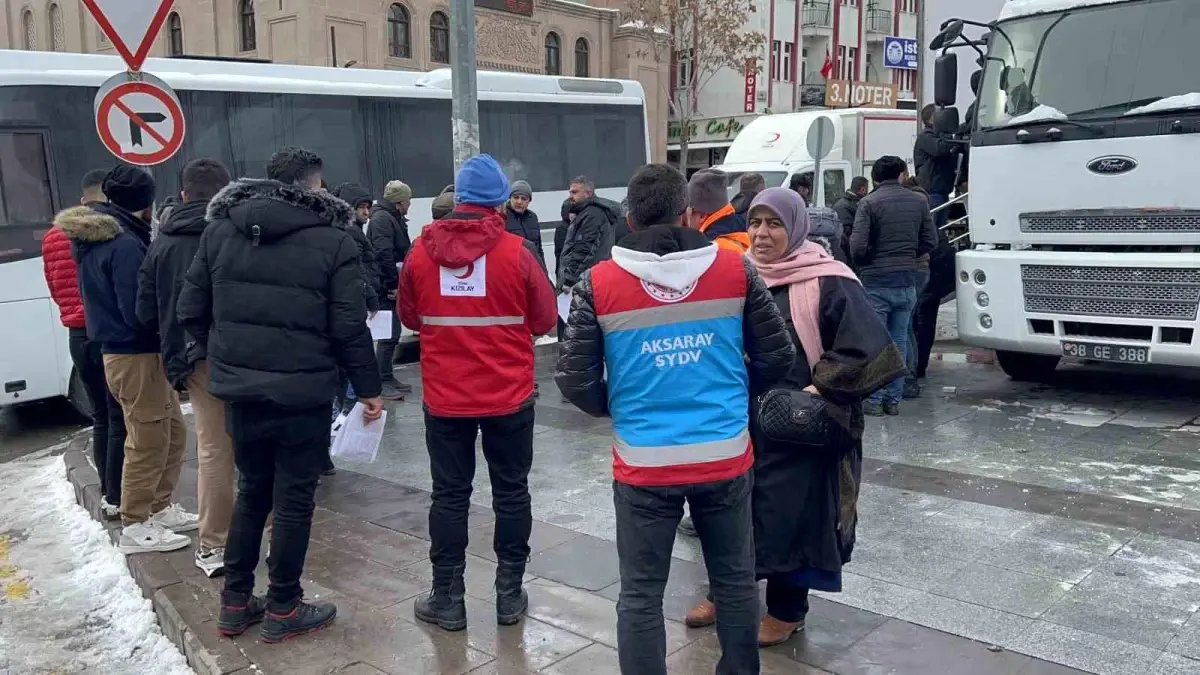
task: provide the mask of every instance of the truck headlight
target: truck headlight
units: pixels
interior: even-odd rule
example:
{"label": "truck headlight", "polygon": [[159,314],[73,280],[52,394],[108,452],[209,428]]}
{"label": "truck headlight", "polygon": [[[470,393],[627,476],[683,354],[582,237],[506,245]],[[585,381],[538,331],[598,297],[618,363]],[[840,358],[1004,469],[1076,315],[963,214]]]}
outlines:
{"label": "truck headlight", "polygon": [[987,293],[981,291],[976,294],[976,298],[977,304],[981,307],[986,307],[989,305],[990,299]]}
{"label": "truck headlight", "polygon": [[985,273],[981,270],[975,270],[974,275],[974,280],[977,285],[984,285],[986,282],[986,277]]}
{"label": "truck headlight", "polygon": [[981,314],[979,320],[981,327],[985,329],[990,329],[993,325],[993,321],[992,317],[988,314]]}

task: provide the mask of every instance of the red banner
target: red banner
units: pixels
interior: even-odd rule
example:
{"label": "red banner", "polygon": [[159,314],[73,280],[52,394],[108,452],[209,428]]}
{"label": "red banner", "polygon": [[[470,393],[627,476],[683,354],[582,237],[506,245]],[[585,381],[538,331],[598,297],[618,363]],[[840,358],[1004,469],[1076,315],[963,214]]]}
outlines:
{"label": "red banner", "polygon": [[757,73],[756,60],[752,58],[747,60],[745,75],[745,93],[744,112],[749,113],[754,113],[756,104],[756,91]]}

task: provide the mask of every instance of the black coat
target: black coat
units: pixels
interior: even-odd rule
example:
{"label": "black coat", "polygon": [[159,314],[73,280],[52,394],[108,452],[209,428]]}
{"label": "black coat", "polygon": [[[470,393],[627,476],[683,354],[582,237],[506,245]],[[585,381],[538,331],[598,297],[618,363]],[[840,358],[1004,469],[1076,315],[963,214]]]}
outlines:
{"label": "black coat", "polygon": [[558,287],[570,287],[577,283],[583,273],[599,262],[611,258],[611,250],[616,241],[618,225],[622,222],[621,207],[617,203],[597,197],[592,197],[581,203],[572,205],[570,211],[575,216],[567,232],[557,273]]}
{"label": "black coat", "polygon": [[955,191],[955,177],[957,172],[959,151],[962,146],[944,139],[928,126],[917,138],[914,148],[914,163],[917,173],[918,182],[927,192],[948,197]]}
{"label": "black coat", "polygon": [[372,208],[369,222],[366,228],[366,235],[374,250],[381,288],[381,303],[389,304],[388,292],[397,290],[399,277],[396,265],[403,262],[411,246],[407,220],[394,204],[380,199]]}
{"label": "black coat", "polygon": [[837,214],[841,224],[846,230],[846,235],[848,236],[853,225],[862,196],[856,193],[847,191],[832,207]]}
{"label": "black coat", "polygon": [[160,225],[159,235],[152,243],[140,270],[137,309],[138,317],[144,324],[157,327],[160,337],[164,368],[168,379],[175,388],[182,388],[187,377],[192,373],[195,363],[206,358],[203,347],[194,343],[188,336],[176,318],[176,304],[190,266],[199,247],[200,239],[207,225],[206,214],[209,201],[198,201],[177,205]]}
{"label": "black coat", "polygon": [[539,218],[536,213],[528,209],[522,213],[518,213],[510,208],[506,208],[506,228],[508,232],[522,237],[536,249],[536,256],[545,270],[546,264],[543,248]]}
{"label": "black coat", "polygon": [[735,209],[735,213],[746,217],[753,199],[757,196],[758,191],[743,191],[738,193],[730,200]]}
{"label": "black coat", "polygon": [[[594,416],[608,415],[607,383],[604,378],[604,352],[603,335],[597,318],[590,271],[585,273],[574,289],[567,329],[561,343],[555,381],[565,397],[582,410]],[[761,393],[774,384],[792,363],[795,351],[768,290],[748,259],[744,259],[747,287],[743,318],[744,349],[746,353],[751,395]],[[657,225],[633,233],[625,238],[622,248],[664,255],[673,252],[700,248],[712,245],[702,233],[677,226]]]}
{"label": "black coat", "polygon": [[917,265],[917,258],[933,251],[938,246],[938,233],[933,224],[927,197],[894,181],[886,181],[860,201],[850,241],[850,254],[865,285],[892,273],[914,271]]}
{"label": "black coat", "polygon": [[[363,223],[358,222],[356,217],[355,222],[345,228],[358,247],[360,267],[364,281],[364,295],[369,313],[377,311],[388,305],[381,303],[381,296],[386,300],[386,295],[383,291],[374,249],[363,231]],[[373,201],[365,188],[353,183],[345,183],[337,188],[333,194],[354,209],[360,204],[369,204]]]}
{"label": "black coat", "polygon": [[801,390],[813,384],[823,396],[837,407],[837,415],[850,431],[853,443],[816,452],[766,440],[753,426],[755,454],[753,506],[757,572],[761,576],[791,573],[805,568],[837,573],[849,561],[854,542],[862,459],[861,435],[865,424],[860,402],[904,371],[904,361],[859,284],[850,278],[828,277],[820,280],[819,329],[824,350],[821,360],[811,370],[797,334],[790,308],[787,285],[771,289],[772,298],[784,317],[797,353],[779,388]]}
{"label": "black coat", "polygon": [[339,386],[339,368],[343,369],[359,397],[377,397],[382,386],[368,327],[357,248],[345,229],[355,218],[348,204],[332,196],[269,180],[242,179],[229,185],[213,199],[208,212],[208,225],[178,301],[177,316],[184,329],[208,350],[212,394],[230,403],[266,403],[289,409],[327,408]]}
{"label": "black coat", "polygon": [[99,343],[104,354],[128,354],[157,353],[159,349],[157,326],[142,323],[137,317],[138,283],[139,272],[150,241],[150,225],[131,213],[111,203],[95,203],[88,206],[75,207],[58,214],[55,221],[71,241],[73,255],[77,265],[77,278],[86,316],[88,337]]}

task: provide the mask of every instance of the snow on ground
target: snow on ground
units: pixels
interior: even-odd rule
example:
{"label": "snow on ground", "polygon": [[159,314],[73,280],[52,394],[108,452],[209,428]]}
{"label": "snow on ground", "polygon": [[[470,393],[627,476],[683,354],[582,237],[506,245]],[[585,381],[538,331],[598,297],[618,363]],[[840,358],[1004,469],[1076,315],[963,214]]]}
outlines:
{"label": "snow on ground", "polygon": [[0,464],[0,589],[0,673],[77,673],[191,675],[183,655],[161,633],[149,600],[142,595],[104,529],[76,504],[74,493],[66,478],[61,456]]}

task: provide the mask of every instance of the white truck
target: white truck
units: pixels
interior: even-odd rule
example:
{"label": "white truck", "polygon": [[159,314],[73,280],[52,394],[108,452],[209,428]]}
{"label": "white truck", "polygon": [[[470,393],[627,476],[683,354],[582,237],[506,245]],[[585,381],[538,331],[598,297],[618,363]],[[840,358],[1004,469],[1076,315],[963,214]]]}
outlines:
{"label": "white truck", "polygon": [[997,350],[1000,366],[1015,380],[1043,380],[1052,373],[1062,357],[1141,364],[1200,366],[1200,346],[1195,337],[1200,296],[1200,192],[1186,167],[1200,151],[1200,76],[1188,56],[1200,29],[1200,4],[1194,0],[1009,0],[980,45],[963,45],[957,21],[933,39],[934,47],[949,46],[935,67],[937,128],[949,131],[955,119],[956,53],[975,61],[976,49],[987,51],[972,133],[969,203],[971,248],[956,255],[958,332],[965,343]]}
{"label": "white truck", "polygon": [[824,185],[823,191],[815,189],[816,203],[831,206],[841,198],[854,177],[862,175],[869,177],[871,166],[880,156],[891,155],[902,157],[911,165],[916,132],[916,112],[911,110],[858,109],[808,111],[760,116],[739,133],[727,153],[723,165],[713,167],[729,174],[731,195],[738,190],[738,179],[746,173],[760,173],[765,179],[768,187],[788,186],[793,174],[813,174],[815,161],[806,148],[809,130],[819,117],[828,117],[833,123],[834,131],[833,146],[828,156],[821,160],[822,182],[813,186]]}

